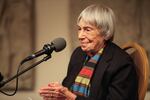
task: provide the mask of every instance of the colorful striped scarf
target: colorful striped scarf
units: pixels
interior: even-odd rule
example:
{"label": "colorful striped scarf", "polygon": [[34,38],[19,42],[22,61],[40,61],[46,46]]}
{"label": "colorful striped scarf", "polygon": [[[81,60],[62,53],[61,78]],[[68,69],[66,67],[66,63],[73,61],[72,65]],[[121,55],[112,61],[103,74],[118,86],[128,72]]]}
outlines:
{"label": "colorful striped scarf", "polygon": [[81,70],[75,80],[75,83],[73,84],[71,88],[72,92],[78,95],[88,97],[90,93],[90,81],[93,75],[94,70],[97,63],[101,57],[103,51],[103,47],[99,52],[88,60],[88,56],[87,56],[82,69]]}

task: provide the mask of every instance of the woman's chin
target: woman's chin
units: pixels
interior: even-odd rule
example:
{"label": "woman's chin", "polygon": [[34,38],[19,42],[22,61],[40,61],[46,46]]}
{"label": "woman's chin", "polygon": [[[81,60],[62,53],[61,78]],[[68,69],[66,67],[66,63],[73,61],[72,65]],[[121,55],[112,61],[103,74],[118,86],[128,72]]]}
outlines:
{"label": "woman's chin", "polygon": [[89,51],[88,50],[87,48],[81,46],[81,49],[85,52]]}

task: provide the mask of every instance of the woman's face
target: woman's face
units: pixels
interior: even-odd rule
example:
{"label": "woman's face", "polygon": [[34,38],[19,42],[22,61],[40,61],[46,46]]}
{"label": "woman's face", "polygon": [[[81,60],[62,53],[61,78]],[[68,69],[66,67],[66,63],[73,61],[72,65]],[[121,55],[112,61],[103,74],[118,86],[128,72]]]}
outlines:
{"label": "woman's face", "polygon": [[104,43],[105,39],[104,41],[104,36],[100,34],[100,29],[99,29],[95,26],[88,23],[81,19],[78,24],[77,27],[78,25],[78,38],[80,42],[80,45],[83,51],[88,52],[98,52],[101,47],[103,47]]}

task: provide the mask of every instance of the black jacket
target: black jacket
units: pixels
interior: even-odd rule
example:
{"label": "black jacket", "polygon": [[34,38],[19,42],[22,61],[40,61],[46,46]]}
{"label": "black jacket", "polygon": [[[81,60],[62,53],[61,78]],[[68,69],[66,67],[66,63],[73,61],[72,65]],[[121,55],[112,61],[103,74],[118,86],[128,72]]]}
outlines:
{"label": "black jacket", "polygon": [[[108,42],[105,48],[101,59],[96,66],[96,70],[95,68],[94,74],[91,81],[90,96],[86,98],[78,95],[76,100],[138,100],[138,80],[135,69],[135,66],[130,56],[120,48],[118,46],[111,42]],[[86,53],[82,51],[82,50],[79,46],[73,53],[71,57],[68,69],[67,75],[63,81],[62,84],[67,87],[70,88],[74,82],[76,77],[80,71],[83,65],[86,55]]]}

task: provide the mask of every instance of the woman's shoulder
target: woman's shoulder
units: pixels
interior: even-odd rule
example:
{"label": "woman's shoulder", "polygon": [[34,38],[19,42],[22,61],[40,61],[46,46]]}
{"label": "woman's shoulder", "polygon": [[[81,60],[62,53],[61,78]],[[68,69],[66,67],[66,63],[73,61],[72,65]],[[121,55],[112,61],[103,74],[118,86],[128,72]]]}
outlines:
{"label": "woman's shoulder", "polygon": [[75,48],[74,51],[75,52],[83,52],[80,46],[79,46]]}
{"label": "woman's shoulder", "polygon": [[115,43],[111,42],[111,46],[114,50],[114,54],[115,54],[119,56],[119,55],[122,56],[129,57],[129,54],[119,46]]}
{"label": "woman's shoulder", "polygon": [[124,50],[119,46],[116,44],[112,42],[109,44],[111,46],[109,48],[111,49],[108,49],[113,51],[113,58],[119,60],[117,61],[122,61],[120,62],[125,61],[132,61],[132,59],[130,55]]}
{"label": "woman's shoulder", "polygon": [[85,53],[81,48],[79,45],[78,47],[76,47],[73,51],[72,56],[84,56],[85,54]]}
{"label": "woman's shoulder", "polygon": [[109,48],[108,52],[111,52],[112,56],[112,57],[111,61],[113,66],[116,66],[114,67],[109,67],[109,70],[115,71],[126,68],[130,69],[134,68],[132,67],[135,66],[133,60],[130,55],[126,52],[119,46],[114,43],[111,43]]}

